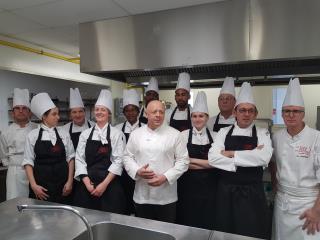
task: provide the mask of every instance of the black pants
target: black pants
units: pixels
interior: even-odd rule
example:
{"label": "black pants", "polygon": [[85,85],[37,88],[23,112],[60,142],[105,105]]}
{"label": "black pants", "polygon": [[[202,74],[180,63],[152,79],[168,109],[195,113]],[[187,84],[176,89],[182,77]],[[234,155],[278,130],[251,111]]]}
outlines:
{"label": "black pants", "polygon": [[77,184],[77,188],[75,192],[74,198],[74,202],[75,206],[97,210],[105,211],[114,213],[123,214],[125,213],[126,204],[125,201],[125,196],[119,180],[115,178],[109,185],[106,190],[101,197],[96,197],[91,195],[88,191],[83,183]]}
{"label": "black pants", "polygon": [[139,204],[135,203],[136,212],[136,216],[138,217],[167,222],[172,223],[174,223],[176,219],[176,202],[164,205],[148,204]]}

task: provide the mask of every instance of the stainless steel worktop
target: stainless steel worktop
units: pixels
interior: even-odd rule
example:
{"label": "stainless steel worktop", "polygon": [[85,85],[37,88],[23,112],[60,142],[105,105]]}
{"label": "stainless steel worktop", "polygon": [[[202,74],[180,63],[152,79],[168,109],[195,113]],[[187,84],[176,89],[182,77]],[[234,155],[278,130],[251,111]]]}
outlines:
{"label": "stainless steel worktop", "polygon": [[[6,240],[14,240],[18,239],[31,240],[37,239],[48,240],[64,239],[63,240],[78,238],[77,237],[87,229],[79,217],[66,211],[53,210],[55,211],[27,211],[21,214],[17,210],[17,204],[50,204],[50,203],[27,198],[16,198],[0,204],[0,225],[1,239]],[[110,213],[80,208],[76,208],[86,217],[92,226],[102,222],[107,223],[112,223],[123,226],[129,226],[135,228],[157,232],[169,234],[176,240],[246,240],[254,240],[254,238],[239,236],[220,232],[188,227],[179,225],[162,222]],[[135,239],[133,235],[131,239]]]}

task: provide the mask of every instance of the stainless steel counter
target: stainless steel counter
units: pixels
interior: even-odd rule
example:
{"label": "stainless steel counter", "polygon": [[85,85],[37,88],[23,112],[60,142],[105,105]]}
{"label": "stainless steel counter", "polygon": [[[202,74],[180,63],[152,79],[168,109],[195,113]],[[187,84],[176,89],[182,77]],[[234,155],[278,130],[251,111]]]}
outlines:
{"label": "stainless steel counter", "polygon": [[[86,228],[82,221],[75,215],[65,211],[27,211],[19,214],[16,206],[19,204],[50,204],[50,203],[27,198],[16,198],[0,204],[0,225],[1,239],[8,240],[14,240],[18,239],[31,240],[37,239],[46,240],[54,240],[59,239],[63,240],[72,239],[81,239],[81,232],[83,236]],[[146,230],[152,234],[152,232],[159,233],[164,233],[172,239],[179,240],[225,240],[254,240],[255,238],[244,237],[220,232],[189,227],[168,223],[133,217],[80,208],[76,208],[87,218],[90,224],[94,227],[102,223],[112,223],[108,226],[123,226],[119,229],[131,228],[130,232],[135,233],[131,229]],[[135,236],[131,236],[131,239],[135,239]]]}

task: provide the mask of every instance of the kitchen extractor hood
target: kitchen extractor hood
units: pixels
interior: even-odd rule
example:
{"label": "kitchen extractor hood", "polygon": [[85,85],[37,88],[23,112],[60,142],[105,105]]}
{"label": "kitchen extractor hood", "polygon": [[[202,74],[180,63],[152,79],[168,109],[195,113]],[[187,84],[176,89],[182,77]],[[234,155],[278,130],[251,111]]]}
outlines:
{"label": "kitchen extractor hood", "polygon": [[196,86],[216,85],[211,81],[202,79],[214,79],[232,76],[242,79],[255,77],[257,84],[267,84],[272,82],[265,79],[276,81],[287,78],[274,78],[269,76],[308,74],[313,74],[310,83],[317,82],[319,78],[313,75],[320,73],[320,31],[318,31],[320,1],[316,0],[231,0],[177,9],[80,24],[80,40],[81,72],[87,73],[138,85],[148,81],[151,76],[158,76],[161,88],[169,88],[173,87],[179,73],[185,71],[189,72],[193,81],[191,85]]}

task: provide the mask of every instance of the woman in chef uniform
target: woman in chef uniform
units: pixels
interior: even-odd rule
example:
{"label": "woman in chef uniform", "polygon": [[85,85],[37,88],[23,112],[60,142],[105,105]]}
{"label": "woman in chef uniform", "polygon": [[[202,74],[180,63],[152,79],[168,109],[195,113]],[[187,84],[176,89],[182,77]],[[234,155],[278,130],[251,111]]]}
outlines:
{"label": "woman in chef uniform", "polygon": [[124,192],[119,177],[122,172],[122,159],[124,148],[124,136],[122,132],[116,128],[111,126],[108,121],[109,117],[109,111],[112,112],[113,107],[111,93],[109,90],[103,89],[100,93],[99,97],[95,105],[95,110],[96,125],[84,131],[80,136],[78,147],[76,153],[76,167],[75,178],[81,181],[80,187],[76,190],[74,201],[77,206],[123,214],[125,211],[126,204]]}
{"label": "woman in chef uniform", "polygon": [[52,101],[47,93],[39,93],[31,99],[31,110],[42,122],[39,128],[33,130],[27,135],[23,163],[30,185],[30,190],[29,197],[38,199],[61,203],[65,203],[66,197],[70,194],[72,190],[74,171],[74,149],[68,132],[61,129],[56,128],[59,120],[59,110]]}
{"label": "woman in chef uniform", "polygon": [[188,171],[184,173],[180,179],[178,179],[178,189],[177,222],[180,224],[196,227],[209,229],[213,229],[212,215],[214,217],[214,204],[216,188],[216,170],[208,164],[208,152],[214,140],[214,133],[207,128],[206,125],[209,115],[207,103],[207,98],[205,93],[201,91],[197,96],[192,110],[191,117],[193,128],[189,130],[186,130],[181,133],[188,150],[190,162]]}
{"label": "woman in chef uniform", "polygon": [[[124,133],[127,142],[128,142],[131,132],[146,124],[141,123],[138,118],[139,112],[139,96],[136,90],[132,89],[123,91],[123,111],[126,121],[115,126]],[[135,182],[127,173],[125,168],[120,179],[126,195],[127,205],[126,214],[132,214],[135,212],[134,209],[133,195],[134,191]]]}
{"label": "woman in chef uniform", "polygon": [[286,128],[280,130],[274,134],[273,139],[275,154],[277,186],[277,192],[275,200],[273,235],[273,239],[278,240],[286,239],[295,240],[316,240],[320,239],[320,195],[319,191],[320,175],[320,132],[309,127],[303,121],[305,114],[304,103],[300,86],[299,79],[296,78],[290,81],[282,107],[282,115]]}

